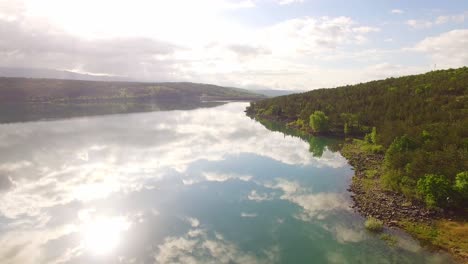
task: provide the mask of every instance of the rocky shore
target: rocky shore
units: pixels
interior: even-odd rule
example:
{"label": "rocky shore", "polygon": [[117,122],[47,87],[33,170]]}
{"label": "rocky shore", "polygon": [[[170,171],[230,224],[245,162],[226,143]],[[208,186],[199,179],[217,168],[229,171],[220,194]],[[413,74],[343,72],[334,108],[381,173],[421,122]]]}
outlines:
{"label": "rocky shore", "polygon": [[[351,193],[351,197],[355,203],[351,206],[354,210],[367,217],[373,217],[379,219],[388,227],[398,227],[403,229],[419,239],[425,241],[428,246],[445,250],[452,254],[457,261],[461,263],[468,263],[468,253],[466,249],[468,242],[466,239],[466,218],[455,220],[451,218],[458,218],[454,213],[435,209],[430,210],[421,202],[408,199],[402,194],[383,189],[380,183],[380,177],[382,173],[382,165],[384,161],[384,154],[378,154],[361,151],[359,145],[349,142],[344,144],[341,153],[353,167],[355,172],[350,186],[347,190]],[[429,233],[428,237],[425,232]]]}
{"label": "rocky shore", "polygon": [[[412,222],[419,221],[428,222],[440,218],[443,214],[439,211],[427,209],[421,202],[407,200],[402,194],[386,190],[383,190],[378,182],[379,174],[379,168],[383,162],[383,154],[370,154],[357,151],[353,151],[348,148],[343,149],[343,154],[348,160],[355,170],[355,175],[348,191],[352,192],[351,196],[354,202],[353,208],[361,214],[367,217],[373,217],[382,221],[388,226],[397,226],[399,221],[403,220]],[[375,171],[377,175],[370,179],[366,174],[366,170],[371,170]]]}

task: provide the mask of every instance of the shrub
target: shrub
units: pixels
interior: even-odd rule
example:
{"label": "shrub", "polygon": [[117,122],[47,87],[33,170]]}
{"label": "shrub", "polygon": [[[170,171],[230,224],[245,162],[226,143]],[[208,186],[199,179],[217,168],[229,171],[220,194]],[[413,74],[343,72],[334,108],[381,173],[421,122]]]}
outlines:
{"label": "shrub", "polygon": [[369,217],[365,222],[365,228],[369,230],[369,231],[376,232],[381,232],[383,229],[383,222],[373,217]]}
{"label": "shrub", "polygon": [[467,199],[468,197],[468,171],[464,171],[457,174],[456,177],[454,187],[455,190],[461,194],[462,198]]}
{"label": "shrub", "polygon": [[419,179],[417,183],[417,190],[424,200],[429,207],[439,206],[445,204],[450,192],[450,183],[446,177],[442,175],[432,174],[426,174],[423,178]]}
{"label": "shrub", "polygon": [[324,132],[328,130],[328,125],[329,119],[325,114],[324,112],[320,111],[315,111],[314,113],[310,115],[309,120],[310,118],[310,122],[309,123],[314,132]]}
{"label": "shrub", "polygon": [[390,246],[394,246],[396,245],[398,241],[396,237],[392,235],[388,234],[383,234],[379,237],[383,240]]}

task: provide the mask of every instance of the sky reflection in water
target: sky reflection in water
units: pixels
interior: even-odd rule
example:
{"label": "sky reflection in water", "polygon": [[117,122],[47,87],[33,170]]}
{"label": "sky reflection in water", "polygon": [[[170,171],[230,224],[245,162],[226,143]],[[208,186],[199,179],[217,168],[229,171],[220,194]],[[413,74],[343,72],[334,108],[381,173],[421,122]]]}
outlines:
{"label": "sky reflection in water", "polygon": [[399,237],[399,246],[391,248],[375,236],[366,232],[362,226],[362,219],[350,210],[349,194],[345,191],[352,173],[345,159],[338,154],[325,150],[321,157],[314,157],[309,151],[309,144],[301,139],[270,131],[244,115],[245,103],[232,103],[213,108],[205,108],[187,111],[151,112],[73,119],[49,122],[35,122],[0,125],[0,263],[198,263],[298,263],[314,261],[318,263],[354,263],[379,261],[383,263],[447,263],[447,256],[425,252],[409,237]]}

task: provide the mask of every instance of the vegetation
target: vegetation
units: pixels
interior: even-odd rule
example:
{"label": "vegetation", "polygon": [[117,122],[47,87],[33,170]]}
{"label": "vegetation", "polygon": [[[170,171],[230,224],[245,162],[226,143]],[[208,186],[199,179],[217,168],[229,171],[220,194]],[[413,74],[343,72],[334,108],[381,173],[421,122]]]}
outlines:
{"label": "vegetation", "polygon": [[309,120],[310,127],[312,128],[314,132],[324,132],[328,130],[328,117],[321,111],[315,111],[314,113],[310,115]]}
{"label": "vegetation", "polygon": [[138,99],[145,100],[164,99],[179,100],[183,99],[210,100],[253,100],[265,98],[265,96],[241,89],[204,84],[190,83],[185,82],[177,83],[153,83],[119,82],[46,79],[14,78],[8,78],[0,77],[0,103],[48,102],[66,102],[71,101],[76,102],[120,100],[133,100]]}
{"label": "vegetation", "polygon": [[402,226],[411,233],[421,240],[435,247],[448,249],[453,254],[463,262],[468,259],[468,225],[464,222],[445,220],[439,220],[431,223],[425,223],[409,221],[403,221]]}
{"label": "vegetation", "polygon": [[383,222],[375,218],[371,217],[369,217],[365,222],[365,228],[369,230],[369,231],[376,232],[381,232],[383,229]]}
{"label": "vegetation", "polygon": [[[409,199],[418,199],[426,202],[429,207],[453,208],[463,211],[467,210],[466,206],[468,178],[468,67],[464,68],[434,71],[424,74],[369,82],[330,89],[321,89],[299,94],[278,97],[251,103],[247,113],[258,118],[280,121],[305,132],[317,135],[335,135],[355,138],[354,144],[358,144],[360,148],[375,153],[384,153],[385,157],[382,166],[381,182],[385,188],[402,193]],[[376,176],[369,172],[369,178]]]}
{"label": "vegetation", "polygon": [[390,246],[395,246],[398,242],[397,238],[394,236],[386,233],[384,234],[383,234],[379,237],[383,240]]}

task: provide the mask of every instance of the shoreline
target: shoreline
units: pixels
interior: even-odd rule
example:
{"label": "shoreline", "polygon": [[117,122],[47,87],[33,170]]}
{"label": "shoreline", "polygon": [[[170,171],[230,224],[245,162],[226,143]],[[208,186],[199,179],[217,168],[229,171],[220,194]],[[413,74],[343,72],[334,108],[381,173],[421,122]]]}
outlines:
{"label": "shoreline", "polygon": [[[437,209],[428,209],[423,202],[409,199],[400,193],[384,189],[380,183],[380,177],[383,173],[383,164],[384,154],[373,153],[362,150],[358,142],[351,137],[345,140],[339,151],[352,167],[354,171],[351,183],[347,189],[351,194],[353,202],[352,209],[365,217],[373,217],[379,219],[389,228],[399,228],[416,239],[431,250],[442,250],[451,255],[456,262],[468,264],[468,225],[466,217],[457,216],[454,212]],[[251,118],[267,120],[279,123],[293,130],[313,136],[319,136],[309,130],[304,130],[288,124],[287,120],[278,120],[274,118],[262,117],[255,114],[251,115],[247,113]],[[332,136],[328,133],[322,136]]]}
{"label": "shoreline", "polygon": [[[355,211],[365,217],[373,217],[382,221],[384,225],[390,228],[399,228],[411,235],[425,246],[432,250],[442,250],[450,254],[458,263],[468,263],[468,254],[465,244],[464,248],[459,247],[458,243],[467,243],[465,237],[460,237],[461,241],[453,242],[453,235],[450,229],[451,226],[466,226],[466,220],[458,219],[454,212],[428,209],[422,202],[408,199],[403,194],[381,188],[380,177],[382,172],[383,154],[375,154],[362,151],[357,143],[353,142],[345,142],[340,152],[348,161],[354,170],[351,184],[347,190],[351,193],[351,197],[354,203],[352,207]],[[369,170],[374,175],[369,175]]]}

